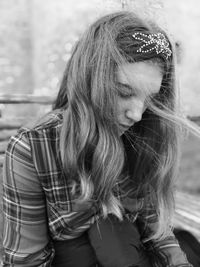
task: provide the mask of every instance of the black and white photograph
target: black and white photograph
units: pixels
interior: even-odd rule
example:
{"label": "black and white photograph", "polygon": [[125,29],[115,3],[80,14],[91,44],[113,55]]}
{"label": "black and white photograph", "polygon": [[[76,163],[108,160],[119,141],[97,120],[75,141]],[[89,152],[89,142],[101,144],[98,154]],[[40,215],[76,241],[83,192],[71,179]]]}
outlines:
{"label": "black and white photograph", "polygon": [[0,0],[0,267],[200,267],[200,4],[199,0],[16,0]]}

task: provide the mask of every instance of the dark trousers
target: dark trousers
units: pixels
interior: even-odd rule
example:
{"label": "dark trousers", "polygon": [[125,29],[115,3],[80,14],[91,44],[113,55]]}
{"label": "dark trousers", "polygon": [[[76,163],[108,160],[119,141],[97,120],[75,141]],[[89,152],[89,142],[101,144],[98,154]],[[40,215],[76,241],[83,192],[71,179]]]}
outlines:
{"label": "dark trousers", "polygon": [[99,265],[97,265],[97,260],[93,249],[90,244],[87,233],[84,233],[84,234],[77,238],[71,240],[59,241],[54,241],[55,255],[52,265],[52,267],[99,267]]}
{"label": "dark trousers", "polygon": [[60,241],[54,241],[55,253],[55,257],[52,266],[57,267],[151,267],[148,257],[141,242],[139,233],[135,224],[133,224],[126,220],[120,222],[117,218],[110,214],[107,219],[98,221],[98,223],[92,225],[88,232],[85,233],[78,238],[72,240]]}

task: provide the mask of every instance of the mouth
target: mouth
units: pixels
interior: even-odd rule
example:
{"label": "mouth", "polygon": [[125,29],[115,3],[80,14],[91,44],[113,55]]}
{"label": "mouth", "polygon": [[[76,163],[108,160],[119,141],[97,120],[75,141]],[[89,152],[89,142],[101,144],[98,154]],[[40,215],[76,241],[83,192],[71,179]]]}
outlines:
{"label": "mouth", "polygon": [[126,125],[120,124],[120,128],[122,132],[124,132],[128,130],[132,125]]}

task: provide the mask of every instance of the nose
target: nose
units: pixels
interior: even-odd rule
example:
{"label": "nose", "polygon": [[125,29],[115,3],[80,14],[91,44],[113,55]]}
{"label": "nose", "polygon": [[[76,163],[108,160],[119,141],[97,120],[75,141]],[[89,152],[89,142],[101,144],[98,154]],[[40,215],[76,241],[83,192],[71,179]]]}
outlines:
{"label": "nose", "polygon": [[134,122],[139,122],[142,118],[142,117],[144,110],[144,101],[140,100],[135,101],[135,100],[131,101],[130,101],[128,106],[127,107],[125,114],[128,119]]}

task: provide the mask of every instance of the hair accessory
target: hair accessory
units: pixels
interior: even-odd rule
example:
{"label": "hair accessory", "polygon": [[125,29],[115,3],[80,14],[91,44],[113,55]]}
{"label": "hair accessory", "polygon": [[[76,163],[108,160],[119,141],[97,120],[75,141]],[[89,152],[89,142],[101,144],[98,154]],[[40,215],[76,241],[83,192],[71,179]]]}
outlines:
{"label": "hair accessory", "polygon": [[132,35],[136,40],[139,40],[143,42],[143,43],[139,49],[136,52],[147,53],[155,49],[156,53],[159,54],[161,53],[165,55],[166,59],[171,56],[172,52],[170,48],[169,47],[169,43],[163,33],[148,34],[140,33],[142,32],[137,32]]}

